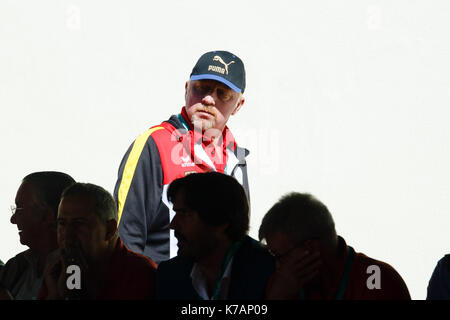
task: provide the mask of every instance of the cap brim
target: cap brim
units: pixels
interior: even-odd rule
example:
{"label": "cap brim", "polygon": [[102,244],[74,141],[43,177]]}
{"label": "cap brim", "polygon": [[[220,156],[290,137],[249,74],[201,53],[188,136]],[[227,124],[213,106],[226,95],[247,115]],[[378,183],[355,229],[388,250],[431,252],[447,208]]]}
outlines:
{"label": "cap brim", "polygon": [[208,74],[202,74],[198,75],[192,75],[190,78],[191,81],[198,80],[204,80],[206,79],[219,81],[219,82],[223,83],[229,87],[234,91],[238,93],[241,93],[241,89],[240,89],[232,83],[226,79],[216,75]]}

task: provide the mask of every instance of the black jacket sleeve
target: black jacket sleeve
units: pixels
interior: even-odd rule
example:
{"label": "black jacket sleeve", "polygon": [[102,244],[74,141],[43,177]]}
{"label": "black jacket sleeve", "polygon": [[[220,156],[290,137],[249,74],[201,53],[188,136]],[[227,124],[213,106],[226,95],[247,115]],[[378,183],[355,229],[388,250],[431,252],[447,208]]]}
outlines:
{"label": "black jacket sleeve", "polygon": [[155,142],[150,135],[141,151],[132,149],[138,147],[136,141],[130,146],[122,160],[119,168],[118,179],[114,191],[114,197],[118,206],[119,212],[119,233],[125,244],[130,250],[149,256],[156,261],[159,260],[146,250],[147,245],[150,241],[149,237],[153,220],[159,212],[163,188],[163,176],[159,152]]}

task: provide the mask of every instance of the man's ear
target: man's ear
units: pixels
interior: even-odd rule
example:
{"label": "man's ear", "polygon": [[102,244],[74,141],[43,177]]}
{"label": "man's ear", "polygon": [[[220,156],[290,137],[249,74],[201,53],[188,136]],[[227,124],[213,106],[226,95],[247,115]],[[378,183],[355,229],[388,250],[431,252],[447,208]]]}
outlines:
{"label": "man's ear", "polygon": [[48,226],[53,230],[56,230],[57,223],[56,222],[57,216],[55,212],[54,213],[54,209],[47,205],[45,205],[45,209],[43,209],[41,218],[42,220],[43,225]]}
{"label": "man's ear", "polygon": [[218,231],[218,233],[225,235],[226,235],[226,232],[229,226],[229,223],[228,223],[218,226],[213,227]]}
{"label": "man's ear", "polygon": [[240,98],[240,99],[232,113],[232,115],[235,115],[240,109],[243,105],[245,101],[245,99],[242,95]]}
{"label": "man's ear", "polygon": [[185,86],[185,99],[186,101],[188,91],[189,81],[186,81]]}
{"label": "man's ear", "polygon": [[56,217],[56,213],[54,211],[50,206],[46,205],[45,206],[45,210],[44,208],[42,218],[43,222],[48,222],[52,223],[54,222]]}
{"label": "man's ear", "polygon": [[106,222],[106,233],[105,240],[107,241],[111,240],[114,235],[116,234],[117,230],[117,222],[115,219],[111,219]]}

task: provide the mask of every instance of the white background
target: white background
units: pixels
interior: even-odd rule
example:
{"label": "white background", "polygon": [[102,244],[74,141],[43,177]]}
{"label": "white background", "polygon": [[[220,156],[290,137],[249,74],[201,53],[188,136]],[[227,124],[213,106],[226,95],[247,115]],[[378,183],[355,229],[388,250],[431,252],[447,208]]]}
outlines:
{"label": "white background", "polygon": [[121,158],[134,139],[148,128],[179,112],[184,102],[184,85],[198,57],[209,50],[228,50],[243,58],[247,73],[246,104],[228,123],[238,142],[252,150],[248,160],[252,204],[251,235],[256,237],[262,216],[280,196],[289,191],[311,192],[324,202],[333,214],[338,232],[358,251],[391,264],[402,275],[414,299],[424,299],[429,278],[438,259],[449,252],[450,202],[450,110],[450,1],[419,1],[297,1],[192,1],[77,1],[47,0],[35,1],[1,0],[0,6],[0,138],[1,154],[0,207],[3,213],[0,225],[0,257],[4,262],[26,248],[20,245],[16,227],[9,223],[9,207],[22,178],[33,171],[56,170],[67,172],[78,181],[95,183],[113,191]]}

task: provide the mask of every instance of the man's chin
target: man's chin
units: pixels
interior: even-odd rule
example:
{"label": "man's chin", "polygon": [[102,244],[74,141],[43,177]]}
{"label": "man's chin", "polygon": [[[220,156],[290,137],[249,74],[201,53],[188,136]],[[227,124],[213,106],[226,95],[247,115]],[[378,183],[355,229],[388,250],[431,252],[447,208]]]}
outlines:
{"label": "man's chin", "polygon": [[182,246],[179,246],[178,249],[177,255],[182,258],[187,259],[193,259],[193,256],[191,252]]}
{"label": "man's chin", "polygon": [[19,236],[19,240],[22,245],[29,246],[28,243],[28,242],[20,233]]}
{"label": "man's chin", "polygon": [[191,257],[186,251],[180,248],[179,247],[177,254],[179,257],[187,259],[190,259]]}
{"label": "man's chin", "polygon": [[193,126],[196,131],[201,131],[203,132],[208,130],[214,127],[215,125],[215,121],[213,120],[201,119],[195,116],[193,116],[192,121]]}

